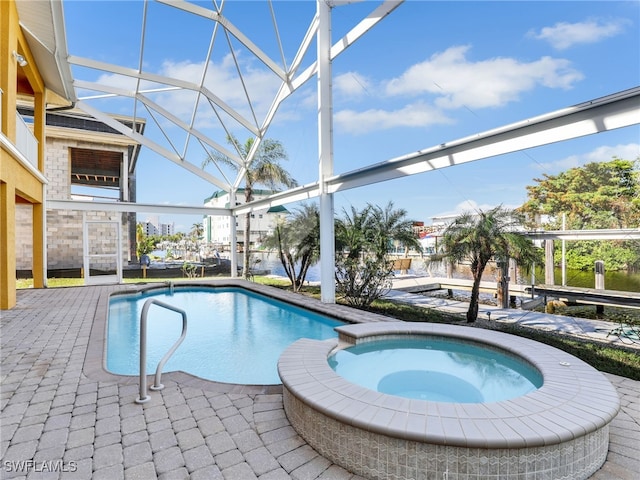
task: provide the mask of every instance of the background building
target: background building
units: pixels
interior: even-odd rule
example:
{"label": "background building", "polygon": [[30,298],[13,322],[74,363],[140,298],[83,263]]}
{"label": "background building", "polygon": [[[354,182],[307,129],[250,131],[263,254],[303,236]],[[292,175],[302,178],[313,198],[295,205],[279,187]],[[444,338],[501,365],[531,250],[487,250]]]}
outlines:
{"label": "background building", "polygon": [[162,235],[162,236],[175,234],[175,223],[162,223],[159,221],[159,217],[155,216],[156,217],[149,217],[142,223],[144,232],[147,236],[154,235]]}
{"label": "background building", "polygon": [[[228,250],[230,246],[230,232],[231,222],[235,222],[238,245],[245,245],[244,235],[245,215],[238,215],[234,217],[219,215],[208,215],[203,218],[204,239],[206,243],[212,244],[217,248]],[[252,249],[263,243],[264,238],[273,232],[278,218],[288,213],[284,206],[258,209],[251,213],[250,228],[251,228],[249,242]],[[230,196],[228,192],[218,191],[204,201],[204,206],[216,208],[230,208]],[[261,200],[276,192],[268,190],[253,189],[253,200]],[[239,188],[236,194],[236,205],[244,204],[244,188]]]}

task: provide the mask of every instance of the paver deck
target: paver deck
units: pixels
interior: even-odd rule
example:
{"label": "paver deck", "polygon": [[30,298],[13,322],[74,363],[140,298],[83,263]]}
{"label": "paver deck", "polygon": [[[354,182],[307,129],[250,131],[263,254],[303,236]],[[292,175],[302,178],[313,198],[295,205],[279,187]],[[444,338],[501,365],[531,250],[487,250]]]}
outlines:
{"label": "paver deck", "polygon": [[[140,405],[133,402],[138,394],[137,379],[119,377],[100,372],[95,362],[95,345],[91,343],[93,323],[103,307],[100,302],[113,287],[92,287],[24,290],[18,291],[18,303],[14,309],[1,312],[1,409],[0,478],[55,479],[240,479],[360,479],[319,455],[298,436],[285,416],[279,387],[260,390],[237,388],[205,381],[193,382],[187,375],[168,373],[163,376],[164,390],[152,393],[150,402]],[[592,478],[596,480],[635,480],[640,469],[640,382],[613,375],[606,374],[621,396],[622,409],[611,425],[610,448],[606,463]]]}

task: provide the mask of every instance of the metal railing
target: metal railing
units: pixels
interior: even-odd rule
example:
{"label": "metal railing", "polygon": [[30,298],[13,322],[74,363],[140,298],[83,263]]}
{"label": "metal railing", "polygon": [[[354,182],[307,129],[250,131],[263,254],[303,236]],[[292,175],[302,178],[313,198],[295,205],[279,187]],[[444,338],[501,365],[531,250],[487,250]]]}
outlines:
{"label": "metal railing", "polygon": [[164,386],[161,382],[161,376],[163,367],[168,360],[185,338],[187,330],[187,319],[186,312],[178,308],[152,298],[147,300],[143,306],[140,319],[140,372],[139,370],[140,383],[139,396],[135,401],[138,403],[145,403],[151,399],[147,392],[147,379],[146,368],[147,346],[147,317],[150,306],[154,304],[181,314],[182,318],[182,332],[180,337],[163,357],[158,364],[155,375],[155,380],[153,385],[148,388],[155,391],[164,389]]}

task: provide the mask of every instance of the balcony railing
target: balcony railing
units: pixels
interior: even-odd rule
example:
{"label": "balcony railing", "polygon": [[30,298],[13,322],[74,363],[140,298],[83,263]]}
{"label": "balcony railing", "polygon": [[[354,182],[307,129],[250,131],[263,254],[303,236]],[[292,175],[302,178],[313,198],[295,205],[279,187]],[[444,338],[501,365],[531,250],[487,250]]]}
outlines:
{"label": "balcony railing", "polygon": [[38,142],[25,121],[20,114],[16,112],[16,147],[33,166],[37,169],[38,167]]}

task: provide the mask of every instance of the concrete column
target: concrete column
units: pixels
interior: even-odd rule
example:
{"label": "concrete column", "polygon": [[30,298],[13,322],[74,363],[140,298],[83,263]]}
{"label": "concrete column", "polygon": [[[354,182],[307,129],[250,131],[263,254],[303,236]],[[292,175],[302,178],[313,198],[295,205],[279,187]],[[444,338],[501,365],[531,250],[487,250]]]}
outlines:
{"label": "concrete column", "polygon": [[122,201],[129,201],[129,158],[128,153],[123,153],[120,171],[120,197]]}
{"label": "concrete column", "polygon": [[32,232],[33,250],[32,271],[34,288],[44,288],[46,279],[45,256],[46,245],[44,240],[46,235],[45,220],[45,210],[42,203],[36,203],[32,205]]}
{"label": "concrete column", "polygon": [[16,236],[15,227],[15,186],[0,181],[0,286],[0,309],[8,309],[13,308],[16,304],[16,268],[15,241]]}

